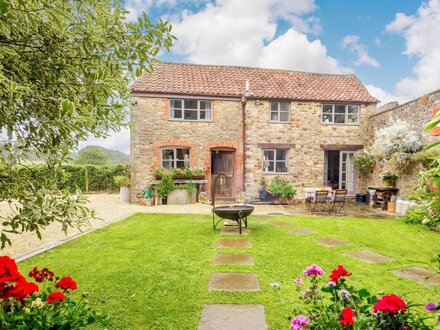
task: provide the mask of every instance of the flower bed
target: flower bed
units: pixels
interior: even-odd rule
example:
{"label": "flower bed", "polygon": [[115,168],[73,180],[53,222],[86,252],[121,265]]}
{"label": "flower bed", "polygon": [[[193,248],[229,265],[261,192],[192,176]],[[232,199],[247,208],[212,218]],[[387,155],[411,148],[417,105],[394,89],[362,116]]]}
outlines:
{"label": "flower bed", "polygon": [[58,278],[53,272],[46,268],[39,270],[35,266],[28,276],[34,280],[29,281],[20,273],[14,260],[6,256],[0,256],[0,328],[5,329],[77,329],[98,322],[104,325],[108,320],[94,312],[88,304],[85,293],[77,302],[69,297],[70,293],[78,288],[77,283],[69,276]]}
{"label": "flower bed", "polygon": [[[291,319],[290,328],[295,330],[316,329],[388,329],[392,330],[431,329],[426,323],[420,312],[415,309],[416,305],[405,302],[402,298],[395,294],[383,294],[378,296],[372,295],[365,289],[357,290],[346,282],[351,275],[342,265],[338,265],[330,274],[328,282],[322,286],[324,271],[318,265],[312,264],[303,272],[304,278],[300,277],[296,278],[294,282],[300,295],[300,299],[304,301],[304,307],[296,311],[299,315]],[[432,304],[432,309],[436,309],[438,305]]]}

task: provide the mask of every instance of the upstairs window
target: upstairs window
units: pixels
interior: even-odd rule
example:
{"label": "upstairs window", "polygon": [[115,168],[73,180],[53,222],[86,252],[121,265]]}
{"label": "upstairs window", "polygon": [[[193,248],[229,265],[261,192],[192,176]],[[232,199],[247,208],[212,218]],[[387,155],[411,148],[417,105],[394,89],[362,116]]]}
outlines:
{"label": "upstairs window", "polygon": [[359,124],[359,105],[351,105],[329,104],[322,104],[322,123],[343,124]]}
{"label": "upstairs window", "polygon": [[273,122],[279,122],[286,123],[290,122],[290,103],[288,102],[270,102],[270,121]]}
{"label": "upstairs window", "polygon": [[263,157],[262,164],[263,174],[269,174],[288,173],[288,149],[263,149]]}
{"label": "upstairs window", "polygon": [[207,100],[185,99],[170,99],[170,119],[182,120],[193,121],[212,121],[212,105],[211,101]]}
{"label": "upstairs window", "polygon": [[190,148],[161,148],[161,161],[162,167],[168,169],[175,168],[179,168],[183,169],[189,167],[190,167]]}

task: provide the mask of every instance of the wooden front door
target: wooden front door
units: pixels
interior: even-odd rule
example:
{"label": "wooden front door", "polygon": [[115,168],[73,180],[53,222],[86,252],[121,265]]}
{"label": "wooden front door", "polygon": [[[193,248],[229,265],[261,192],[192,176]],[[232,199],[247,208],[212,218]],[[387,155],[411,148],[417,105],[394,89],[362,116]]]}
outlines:
{"label": "wooden front door", "polygon": [[233,198],[234,184],[234,161],[235,151],[213,150],[211,152],[211,175],[212,173],[211,181],[211,185],[215,185],[214,184],[218,175],[222,173],[226,175],[226,178],[224,177],[219,178],[215,191],[216,198]]}

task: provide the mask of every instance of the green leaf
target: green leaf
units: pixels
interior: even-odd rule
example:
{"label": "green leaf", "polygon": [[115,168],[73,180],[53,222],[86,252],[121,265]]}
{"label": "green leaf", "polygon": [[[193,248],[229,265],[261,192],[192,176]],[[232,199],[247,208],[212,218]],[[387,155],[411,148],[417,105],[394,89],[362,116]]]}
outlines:
{"label": "green leaf", "polygon": [[4,0],[0,0],[0,13],[3,14],[7,14],[9,11],[9,6],[8,2],[7,2]]}

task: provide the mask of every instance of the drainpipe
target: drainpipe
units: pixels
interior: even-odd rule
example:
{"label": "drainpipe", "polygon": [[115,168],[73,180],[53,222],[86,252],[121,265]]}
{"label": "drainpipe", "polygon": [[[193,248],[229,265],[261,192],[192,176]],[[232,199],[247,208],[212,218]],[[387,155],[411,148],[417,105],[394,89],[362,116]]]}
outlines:
{"label": "drainpipe", "polygon": [[245,91],[244,95],[241,97],[242,113],[242,138],[243,160],[243,191],[246,192],[246,185],[245,187],[246,181],[246,131],[245,133],[246,125],[246,117],[245,113],[247,98],[250,95],[249,80],[246,80],[245,85]]}
{"label": "drainpipe", "polygon": [[245,125],[246,120],[245,111],[247,99],[246,96],[243,95],[241,99],[242,111],[242,138],[243,158],[243,170],[242,168],[243,173],[242,177],[243,185],[243,191],[246,192],[246,185],[245,187],[246,180],[245,175],[246,177],[246,141],[245,143],[246,138]]}

